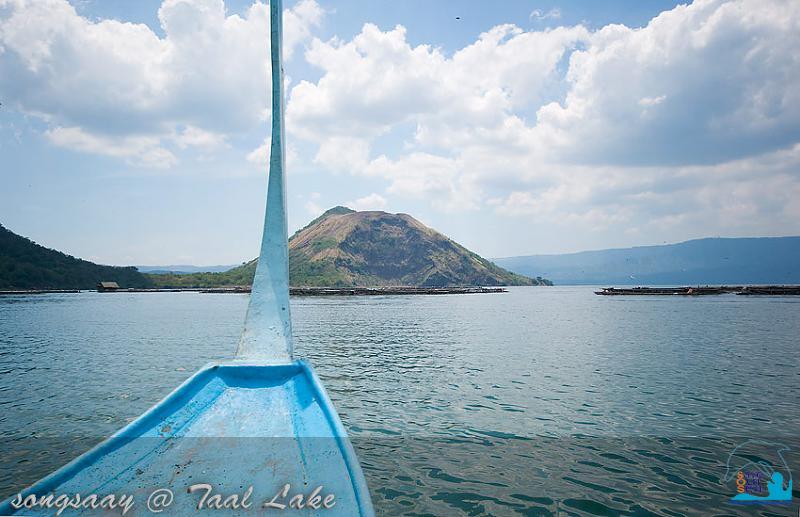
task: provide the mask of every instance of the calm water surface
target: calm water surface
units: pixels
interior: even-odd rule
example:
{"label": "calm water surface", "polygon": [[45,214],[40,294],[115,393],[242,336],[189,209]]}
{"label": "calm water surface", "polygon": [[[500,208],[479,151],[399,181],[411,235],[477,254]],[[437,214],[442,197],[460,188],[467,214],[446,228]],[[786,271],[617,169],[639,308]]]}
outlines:
{"label": "calm water surface", "polygon": [[[297,356],[310,359],[325,384],[358,451],[379,515],[755,515],[798,515],[798,487],[793,506],[736,507],[727,503],[734,490],[723,480],[728,453],[740,443],[752,438],[791,445],[787,461],[800,474],[800,299],[756,297],[598,297],[585,287],[516,288],[507,294],[403,297],[292,298]],[[57,468],[142,413],[208,361],[232,357],[246,310],[246,295],[84,293],[0,298],[0,499]]]}

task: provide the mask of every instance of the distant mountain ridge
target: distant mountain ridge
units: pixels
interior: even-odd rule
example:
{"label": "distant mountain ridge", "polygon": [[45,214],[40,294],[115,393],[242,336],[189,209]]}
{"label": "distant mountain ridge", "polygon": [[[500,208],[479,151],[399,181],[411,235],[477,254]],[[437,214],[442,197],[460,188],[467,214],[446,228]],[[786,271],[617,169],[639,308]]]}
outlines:
{"label": "distant mountain ridge", "polygon": [[202,273],[224,272],[238,266],[234,265],[222,265],[204,266],[182,265],[165,265],[161,266],[157,265],[138,265],[134,266],[142,273],[163,274],[168,274],[172,273],[177,274]]}
{"label": "distant mountain ridge", "polygon": [[149,287],[150,281],[134,267],[121,267],[100,265],[65,254],[45,247],[14,233],[0,225],[0,289],[94,289],[99,281],[113,281],[124,287]]}
{"label": "distant mountain ridge", "polygon": [[537,255],[494,259],[498,265],[521,274],[534,272],[546,276],[556,284],[595,285],[686,285],[709,284],[800,284],[800,236],[785,237],[739,238],[711,238],[692,240],[675,244],[592,251],[558,255]]}
{"label": "distant mountain ridge", "polygon": [[[336,287],[359,286],[418,286],[422,287],[455,286],[537,285],[548,283],[543,279],[532,278],[509,272],[472,252],[406,214],[393,214],[377,211],[359,212],[343,207],[334,207],[294,234],[289,241],[289,258],[290,282],[292,286]],[[257,259],[224,273],[210,273],[194,275],[148,275],[154,283],[167,287],[196,285],[209,286],[251,284],[255,271]]]}

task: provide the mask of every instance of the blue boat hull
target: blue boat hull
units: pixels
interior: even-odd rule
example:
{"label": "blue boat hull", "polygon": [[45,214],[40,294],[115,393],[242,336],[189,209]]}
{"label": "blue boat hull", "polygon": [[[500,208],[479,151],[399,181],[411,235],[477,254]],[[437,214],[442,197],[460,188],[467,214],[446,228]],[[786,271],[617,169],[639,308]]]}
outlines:
{"label": "blue boat hull", "polygon": [[[21,493],[16,502],[34,503],[30,496],[65,495],[74,503],[74,494],[80,494],[82,502],[93,493],[99,498],[110,496],[131,496],[134,504],[126,515],[150,515],[153,504],[164,500],[147,502],[155,490],[168,489],[174,497],[164,515],[189,515],[219,513],[214,507],[226,504],[225,515],[244,515],[263,512],[265,502],[275,511],[285,505],[289,514],[310,515],[374,515],[363,474],[339,418],[318,378],[307,363],[299,361],[281,365],[244,364],[235,362],[207,365],[145,414],[91,450]],[[14,508],[13,497],[0,504],[0,515],[54,515],[54,508]],[[78,513],[97,514],[98,509],[79,507],[65,510],[63,516]]]}

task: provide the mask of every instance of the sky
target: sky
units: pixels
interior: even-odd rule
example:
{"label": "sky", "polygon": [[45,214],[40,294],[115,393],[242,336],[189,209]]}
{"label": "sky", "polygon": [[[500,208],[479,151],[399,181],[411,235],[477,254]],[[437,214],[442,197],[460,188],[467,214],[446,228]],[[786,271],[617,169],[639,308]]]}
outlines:
{"label": "sky", "polygon": [[[712,236],[776,236],[800,233],[800,1],[704,0],[687,5],[660,1],[477,1],[287,0],[284,5],[289,217],[290,233],[332,206],[408,213],[485,257],[500,257],[667,243]],[[268,4],[245,0],[0,0],[0,224],[41,244],[106,265],[236,264],[257,256],[264,212],[270,120]]]}

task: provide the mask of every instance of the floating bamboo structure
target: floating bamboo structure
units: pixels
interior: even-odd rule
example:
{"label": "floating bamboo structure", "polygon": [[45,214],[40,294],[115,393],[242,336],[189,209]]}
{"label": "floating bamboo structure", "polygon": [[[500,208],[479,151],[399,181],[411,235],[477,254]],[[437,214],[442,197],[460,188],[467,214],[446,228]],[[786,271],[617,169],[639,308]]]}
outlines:
{"label": "floating bamboo structure", "polygon": [[[366,296],[389,295],[430,295],[453,294],[469,294],[500,293],[507,292],[507,289],[500,287],[356,287],[342,288],[320,287],[294,287],[290,289],[290,296]],[[202,293],[219,294],[250,292],[248,288],[217,288],[201,290]]]}
{"label": "floating bamboo structure", "polygon": [[747,295],[764,295],[775,296],[800,295],[800,286],[697,286],[693,287],[684,286],[682,287],[644,287],[622,288],[607,287],[595,292],[595,294],[605,296],[665,296],[669,295],[682,296],[695,296],[728,294]]}
{"label": "floating bamboo structure", "polygon": [[766,295],[777,296],[796,295],[800,295],[800,286],[746,286],[736,293],[738,295]]}

